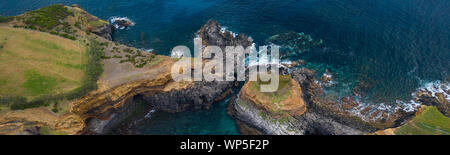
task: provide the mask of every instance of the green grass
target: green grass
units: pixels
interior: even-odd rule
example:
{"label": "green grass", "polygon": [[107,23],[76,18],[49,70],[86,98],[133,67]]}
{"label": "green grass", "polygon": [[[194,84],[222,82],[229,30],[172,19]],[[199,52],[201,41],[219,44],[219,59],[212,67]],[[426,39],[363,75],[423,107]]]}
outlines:
{"label": "green grass", "polygon": [[79,69],[80,69],[80,70],[85,68],[85,65],[83,64],[75,64],[65,63],[61,61],[55,61],[55,64],[61,66],[68,68]]}
{"label": "green grass", "polygon": [[[83,43],[66,39],[50,34],[39,32],[13,28],[5,26],[0,26],[0,42],[4,42],[5,47],[0,50],[0,83],[0,105],[10,106],[10,109],[15,110],[54,105],[57,103],[65,104],[63,101],[71,100],[80,97],[97,88],[96,83],[103,71],[100,57],[104,55],[103,49],[97,41],[93,40],[89,42],[87,46]],[[57,106],[58,111],[61,106]]]}
{"label": "green grass", "polygon": [[[103,72],[103,67],[101,63],[101,58],[104,54],[99,45],[98,41],[92,40],[88,50],[88,61],[86,67],[85,73],[86,75],[83,80],[81,86],[71,91],[54,95],[52,94],[44,95],[34,99],[31,101],[24,100],[20,96],[2,101],[0,98],[0,103],[10,105],[12,110],[21,110],[30,108],[34,108],[42,106],[49,106],[52,102],[54,105],[52,112],[59,112],[58,102],[62,100],[67,99],[71,100],[80,97],[97,88],[97,81]],[[51,90],[47,86],[43,86],[43,88],[36,88],[35,85],[42,85],[42,83],[47,84],[48,80],[47,78],[40,77],[33,73],[33,77],[39,77],[34,80],[30,88],[39,90],[42,93],[44,87],[44,93],[47,89]]]}
{"label": "green grass", "polygon": [[433,106],[434,107],[428,107],[421,113],[408,123],[398,128],[395,132],[395,134],[400,135],[450,135],[450,118],[447,117],[440,113],[437,108]]}
{"label": "green grass", "polygon": [[84,74],[84,66],[87,61],[87,54],[85,45],[81,43],[72,41],[46,33],[13,28],[5,26],[0,26],[0,43],[5,44],[4,48],[0,49],[0,83],[0,97],[14,96],[21,95],[31,100],[42,95],[68,92],[81,85]]}
{"label": "green grass", "polygon": [[28,70],[24,72],[24,77],[27,78],[26,82],[21,86],[25,88],[34,95],[45,94],[51,93],[57,85],[58,84],[57,79],[52,77],[46,76],[44,76],[38,73],[37,71],[33,70]]}

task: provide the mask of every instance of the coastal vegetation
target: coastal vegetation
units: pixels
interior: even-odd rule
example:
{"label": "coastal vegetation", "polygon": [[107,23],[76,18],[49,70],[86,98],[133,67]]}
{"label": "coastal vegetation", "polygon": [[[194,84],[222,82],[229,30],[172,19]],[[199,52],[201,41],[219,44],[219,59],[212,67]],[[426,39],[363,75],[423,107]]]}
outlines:
{"label": "coastal vegetation", "polygon": [[60,5],[55,4],[50,6],[49,6],[36,10],[27,12],[21,15],[14,17],[9,18],[13,18],[5,22],[11,22],[15,28],[22,28],[41,31],[42,32],[48,32],[54,35],[57,35],[72,40],[76,40],[75,32],[77,31],[69,22],[68,17],[74,17],[74,11],[69,10],[66,6]]}
{"label": "coastal vegetation", "polygon": [[[139,50],[134,50],[130,48],[125,48],[122,52],[126,53],[125,55],[125,59],[121,59],[120,62],[121,63],[129,62],[133,64],[136,68],[141,68],[150,63],[155,59],[156,55],[152,53],[149,55],[144,54],[143,51]],[[114,55],[113,58],[122,58],[122,56]],[[113,49],[112,52],[122,53],[118,50]]]}
{"label": "coastal vegetation", "polygon": [[71,15],[73,16],[73,12],[70,12],[67,8],[62,5],[59,5],[55,4],[33,11],[28,12],[24,15],[28,18],[25,19],[25,23],[29,25],[38,26],[42,28],[51,29],[61,24],[63,24],[64,19],[68,16]]}
{"label": "coastal vegetation", "polygon": [[0,15],[0,23],[3,23],[11,21],[15,18],[12,16],[5,17]]}

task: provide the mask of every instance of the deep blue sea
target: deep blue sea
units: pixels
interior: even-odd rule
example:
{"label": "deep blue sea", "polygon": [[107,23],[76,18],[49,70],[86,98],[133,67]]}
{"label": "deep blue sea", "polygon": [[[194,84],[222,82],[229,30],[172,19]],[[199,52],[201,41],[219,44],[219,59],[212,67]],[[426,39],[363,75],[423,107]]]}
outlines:
{"label": "deep blue sea", "polygon": [[[298,57],[307,60],[307,66],[319,71],[319,75],[328,68],[332,73],[337,85],[326,89],[329,94],[334,94],[337,98],[351,94],[355,87],[367,98],[367,102],[372,104],[387,103],[392,103],[396,100],[410,100],[412,92],[426,83],[436,81],[450,81],[450,0],[67,0],[66,0],[1,0],[0,5],[0,15],[7,16],[20,14],[28,10],[36,9],[54,3],[61,3],[69,5],[76,3],[89,12],[103,19],[115,16],[128,17],[137,24],[129,29],[115,32],[114,37],[116,41],[140,48],[152,49],[159,54],[169,55],[171,49],[177,45],[186,45],[191,46],[196,31],[209,19],[215,19],[235,33],[244,33],[252,37],[258,45],[266,44],[266,39],[274,35],[290,31],[303,32],[324,41],[321,48],[304,53]],[[220,111],[209,113],[191,111],[174,115],[154,114],[158,121],[151,122],[142,130],[144,134],[233,134],[237,133],[234,122],[223,112],[225,106],[214,106],[212,110]],[[206,124],[220,128],[212,128]],[[216,121],[212,118],[221,118]]]}

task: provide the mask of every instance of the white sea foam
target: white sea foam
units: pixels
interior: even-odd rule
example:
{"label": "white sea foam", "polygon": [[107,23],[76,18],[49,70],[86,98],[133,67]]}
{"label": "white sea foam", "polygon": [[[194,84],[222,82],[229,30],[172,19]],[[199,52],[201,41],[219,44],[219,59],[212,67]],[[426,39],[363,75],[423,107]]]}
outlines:
{"label": "white sea foam", "polygon": [[[368,103],[362,102],[359,97],[355,96],[355,101],[360,104],[349,111],[352,113],[352,114],[358,116],[366,121],[375,120],[381,118],[381,114],[373,118],[370,118],[370,115],[374,112],[378,110],[379,111],[387,112],[388,118],[392,114],[398,111],[415,112],[423,103],[418,102],[418,98],[417,93],[424,92],[429,93],[433,97],[437,98],[437,93],[441,93],[447,101],[450,101],[450,94],[447,93],[450,92],[450,85],[448,82],[434,81],[432,82],[423,82],[422,86],[417,89],[416,91],[411,94],[412,99],[408,101],[398,100],[395,101],[395,104],[378,103],[376,104],[372,103]],[[371,105],[372,107],[364,114],[362,114],[362,111]]]}
{"label": "white sea foam", "polygon": [[148,53],[153,52],[155,50],[153,49],[149,49],[141,48],[139,49]]}
{"label": "white sea foam", "polygon": [[228,27],[226,26],[221,26],[220,32],[223,33],[228,32],[234,37],[235,37],[239,34],[233,32],[233,31],[228,30]]}
{"label": "white sea foam", "polygon": [[450,94],[447,93],[450,92],[450,83],[446,82],[436,81],[433,82],[429,82],[425,83],[422,87],[419,88],[417,92],[414,93],[413,92],[414,97],[418,91],[425,91],[430,92],[433,97],[437,97],[436,94],[439,93],[443,94],[444,98],[448,101],[450,101]]}
{"label": "white sea foam", "polygon": [[171,56],[171,58],[180,58],[184,56],[184,52],[180,50],[176,50],[178,51],[172,51]]}
{"label": "white sea foam", "polygon": [[128,21],[130,24],[131,22],[130,26],[134,26],[136,24],[133,21],[126,17],[112,16],[114,17],[111,17],[108,19],[109,23],[113,25],[116,29],[118,29],[122,30],[128,28],[124,26],[121,26],[115,22],[122,20],[124,21]]}
{"label": "white sea foam", "polygon": [[149,53],[154,51],[154,49],[145,49],[144,51],[148,52]]}

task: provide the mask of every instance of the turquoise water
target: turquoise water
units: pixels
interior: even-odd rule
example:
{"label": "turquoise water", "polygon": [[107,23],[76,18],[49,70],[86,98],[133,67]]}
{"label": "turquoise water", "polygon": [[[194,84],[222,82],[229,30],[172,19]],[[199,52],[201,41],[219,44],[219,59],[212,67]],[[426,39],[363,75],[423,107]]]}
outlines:
{"label": "turquoise water", "polygon": [[[6,16],[19,14],[32,9],[36,9],[54,3],[79,4],[87,11],[105,20],[112,16],[123,16],[132,19],[137,25],[127,30],[119,31],[114,34],[114,40],[140,48],[151,49],[160,54],[169,55],[171,48],[177,45],[193,45],[192,40],[197,30],[209,19],[216,19],[235,33],[244,33],[252,37],[258,45],[266,44],[266,39],[274,35],[290,31],[303,32],[324,41],[320,48],[302,54],[297,57],[308,61],[307,66],[322,72],[329,68],[338,85],[328,88],[326,92],[336,93],[338,97],[344,96],[352,93],[356,88],[373,104],[393,102],[398,99],[409,100],[412,93],[426,81],[449,81],[450,52],[450,0],[308,0],[254,0],[250,1],[238,0],[87,0],[29,0],[25,1],[1,0],[0,5],[0,14]],[[203,117],[197,119],[187,119],[173,125],[169,124],[158,129],[149,127],[148,134],[159,133],[175,134],[180,133],[186,134],[219,133],[234,133],[227,129],[220,131],[214,131],[205,124],[211,124],[218,123]],[[162,115],[158,118],[166,121],[155,121],[161,124],[168,122],[175,122],[186,117]],[[189,120],[194,126],[175,129],[178,124],[188,124]],[[186,118],[197,115],[202,116],[201,112],[187,112]],[[228,117],[225,113],[217,113],[219,118]],[[235,124],[224,120],[231,126]],[[224,108],[217,105],[218,109]]]}
{"label": "turquoise water", "polygon": [[165,135],[169,134],[180,135],[192,135],[190,134],[199,135],[239,135],[236,125],[234,121],[227,113],[228,99],[227,100],[217,103],[213,104],[210,109],[204,110],[195,110],[191,109],[183,112],[178,113],[174,113],[158,112],[151,113],[150,117],[144,119],[136,125],[136,129],[133,129],[133,133],[140,134]]}

